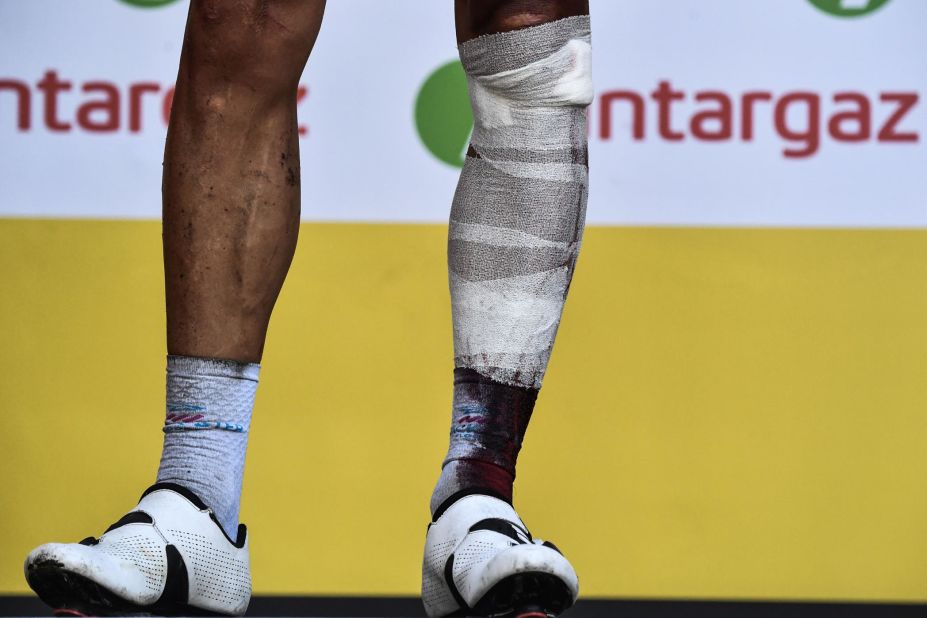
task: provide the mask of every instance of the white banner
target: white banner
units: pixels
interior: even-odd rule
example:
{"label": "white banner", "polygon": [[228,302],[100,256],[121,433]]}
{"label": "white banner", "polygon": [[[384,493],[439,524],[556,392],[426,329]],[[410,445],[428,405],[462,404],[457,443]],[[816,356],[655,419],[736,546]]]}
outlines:
{"label": "white banner", "polygon": [[[921,96],[927,89],[927,1],[910,0],[592,0],[595,100],[590,109],[590,223],[628,225],[927,227],[927,156],[921,136],[927,131],[927,111]],[[187,6],[184,0],[0,0],[0,216],[42,217],[159,218],[160,173],[167,112],[178,60]],[[302,81],[299,109],[303,158],[303,215],[306,220],[440,222],[446,217],[469,131],[467,100],[455,51],[452,0],[331,0],[317,45]]]}

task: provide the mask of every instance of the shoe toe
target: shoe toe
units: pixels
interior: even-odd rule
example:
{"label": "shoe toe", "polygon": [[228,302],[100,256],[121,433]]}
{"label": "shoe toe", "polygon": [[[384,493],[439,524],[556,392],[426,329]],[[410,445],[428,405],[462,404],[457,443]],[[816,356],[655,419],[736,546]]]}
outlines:
{"label": "shoe toe", "polygon": [[[154,587],[150,573],[145,573],[139,567],[138,560],[134,561],[100,549],[96,546],[89,546],[73,543],[49,543],[36,548],[26,557],[25,572],[28,583],[41,595],[41,582],[51,573],[64,572],[82,577],[104,588],[113,594],[133,604],[146,605],[156,601],[162,592]],[[153,569],[158,570],[155,564]]]}
{"label": "shoe toe", "polygon": [[525,573],[541,573],[551,575],[562,581],[570,591],[574,600],[578,595],[578,579],[574,569],[567,559],[557,551],[546,546],[534,544],[527,544],[513,546],[493,556],[487,563],[481,574],[483,580],[477,588],[486,591],[503,579],[516,574]]}

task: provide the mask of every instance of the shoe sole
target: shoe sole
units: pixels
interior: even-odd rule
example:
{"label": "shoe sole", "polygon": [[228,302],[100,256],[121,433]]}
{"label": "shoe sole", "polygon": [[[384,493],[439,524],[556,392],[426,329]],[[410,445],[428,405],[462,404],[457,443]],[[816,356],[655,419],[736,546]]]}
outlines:
{"label": "shoe sole", "polygon": [[556,577],[547,573],[528,572],[513,575],[502,580],[492,587],[471,610],[461,615],[506,618],[551,618],[559,615],[573,604],[572,596],[565,583]]}
{"label": "shoe sole", "polygon": [[171,604],[146,606],[139,606],[120,597],[84,576],[64,569],[61,563],[50,560],[30,564],[27,575],[27,582],[43,602],[53,608],[55,616],[206,616],[216,616],[220,615],[186,605]]}

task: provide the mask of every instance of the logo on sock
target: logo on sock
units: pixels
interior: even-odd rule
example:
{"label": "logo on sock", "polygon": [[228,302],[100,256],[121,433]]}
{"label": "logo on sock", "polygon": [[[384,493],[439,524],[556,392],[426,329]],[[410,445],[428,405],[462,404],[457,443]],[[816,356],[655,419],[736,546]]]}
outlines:
{"label": "logo on sock", "polygon": [[428,76],[420,88],[415,102],[414,117],[418,135],[429,152],[444,163],[458,168],[463,166],[473,127],[473,118],[468,96],[466,76],[459,61],[454,60],[439,67]]}
{"label": "logo on sock", "polygon": [[888,3],[889,0],[809,0],[810,3],[820,10],[831,15],[839,17],[858,17],[868,15],[876,11]]}

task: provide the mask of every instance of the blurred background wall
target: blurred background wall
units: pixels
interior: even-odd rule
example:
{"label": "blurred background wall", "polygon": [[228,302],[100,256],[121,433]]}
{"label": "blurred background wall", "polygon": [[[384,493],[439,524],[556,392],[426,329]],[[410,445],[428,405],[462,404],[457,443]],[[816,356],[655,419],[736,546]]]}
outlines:
{"label": "blurred background wall", "polygon": [[[927,129],[927,2],[907,0],[592,0],[596,100],[590,108],[591,222],[544,391],[521,458],[515,501],[533,530],[555,540],[575,562],[586,595],[603,597],[814,599],[927,601],[927,232],[927,156],[921,136]],[[256,594],[416,595],[428,500],[446,445],[452,363],[444,223],[471,127],[464,80],[456,57],[451,1],[332,0],[299,93],[304,222],[295,261],[272,322],[252,432],[242,517],[251,529]],[[156,474],[163,415],[164,316],[160,243],[160,162],[187,5],[185,0],[0,0],[0,474],[0,593],[25,593],[20,561],[35,544],[97,534],[129,508]]]}

